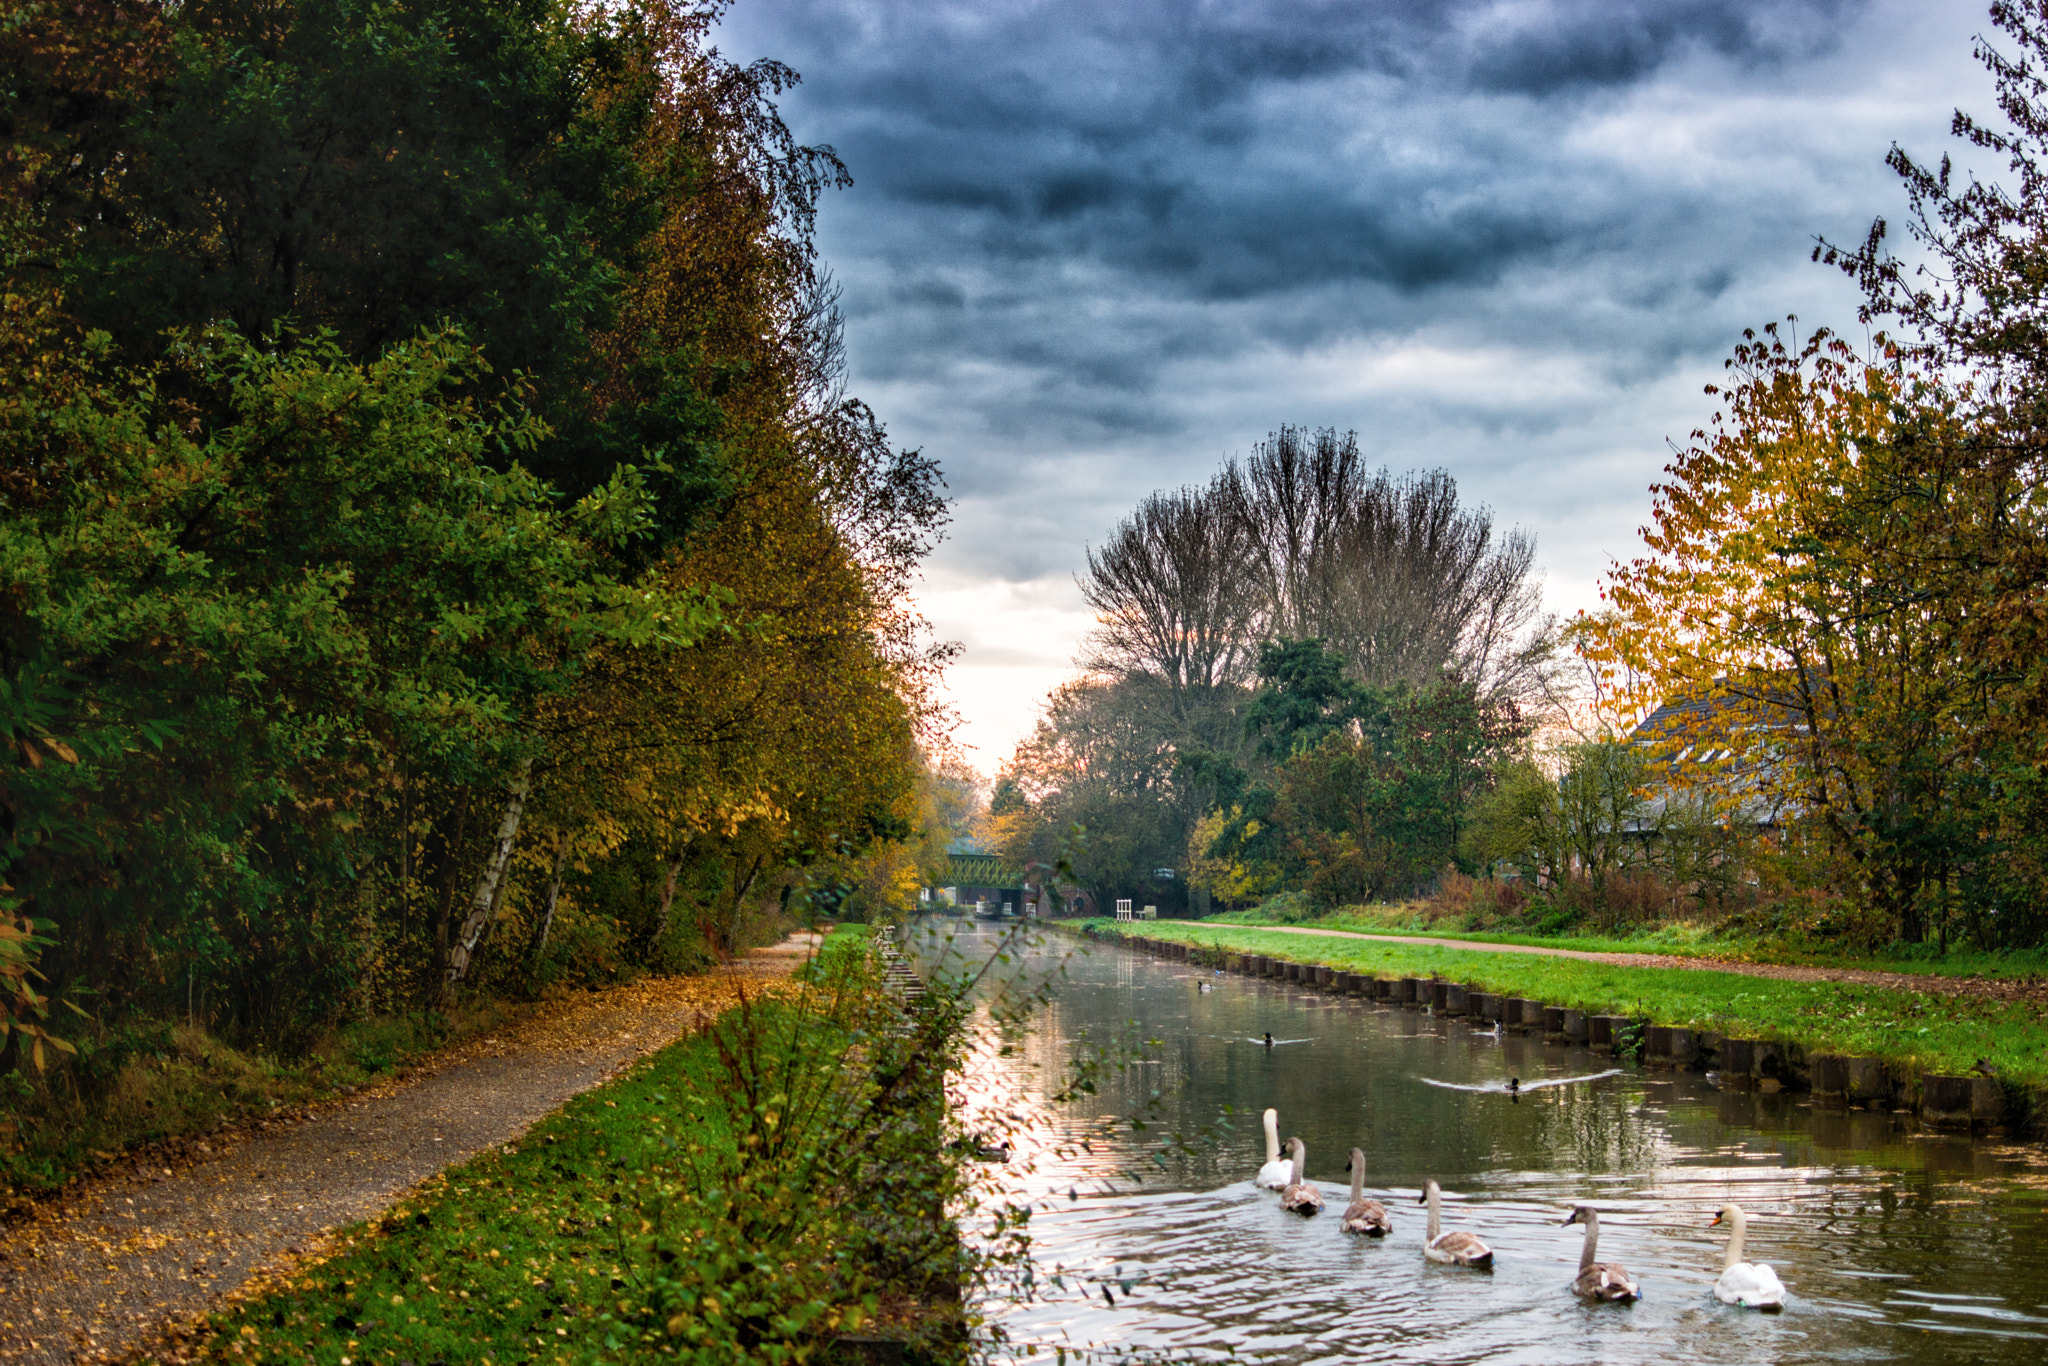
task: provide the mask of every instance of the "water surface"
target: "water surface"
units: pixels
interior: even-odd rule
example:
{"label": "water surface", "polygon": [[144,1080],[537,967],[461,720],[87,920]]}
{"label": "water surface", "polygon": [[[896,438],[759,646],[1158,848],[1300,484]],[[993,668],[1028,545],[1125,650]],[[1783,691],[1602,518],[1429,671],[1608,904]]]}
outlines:
{"label": "water surface", "polygon": [[[1701,1075],[1612,1069],[1607,1057],[1513,1035],[1497,1041],[1461,1023],[1240,976],[1220,976],[1111,947],[1046,936],[1000,972],[1028,978],[1063,971],[1057,996],[1019,1050],[977,1057],[969,1088],[1021,1116],[1017,1158],[999,1177],[1030,1201],[1039,1292],[995,1307],[1024,1360],[1135,1350],[1200,1360],[1235,1356],[1265,1362],[1709,1363],[1943,1360],[2030,1363],[2048,1360],[2048,1168],[2040,1148],[1930,1133],[1909,1116],[1816,1108],[1803,1096],[1721,1090]],[[1768,1316],[1720,1305],[1709,1293],[1722,1261],[1722,1232],[1706,1225],[1731,1199],[1752,1213],[1749,1257],[1776,1267],[1792,1294],[1784,1313]],[[1258,1112],[1276,1107],[1283,1137],[1301,1135],[1328,1208],[1312,1221],[1288,1214],[1250,1179],[1265,1157]],[[1559,1226],[1573,1202],[1601,1211],[1601,1259],[1624,1262],[1643,1287],[1639,1304],[1583,1306],[1567,1293],[1581,1246],[1580,1228]],[[1432,1176],[1446,1189],[1446,1225],[1479,1233],[1497,1253],[1490,1273],[1426,1264],[1418,1186]],[[1351,1147],[1367,1154],[1368,1192],[1389,1205],[1396,1231],[1383,1241],[1346,1236],[1339,1227]],[[1057,1108],[1045,1103],[1077,1049],[1115,1039],[1130,1065],[1101,1074],[1096,1094]],[[972,926],[953,951],[987,951],[998,932]],[[1511,1098],[1502,1088],[1510,1077],[1549,1084]]]}

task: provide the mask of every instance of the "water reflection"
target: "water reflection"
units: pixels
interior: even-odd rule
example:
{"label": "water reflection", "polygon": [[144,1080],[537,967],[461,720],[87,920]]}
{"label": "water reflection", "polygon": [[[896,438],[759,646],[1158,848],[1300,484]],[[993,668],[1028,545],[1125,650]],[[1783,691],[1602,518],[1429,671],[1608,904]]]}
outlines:
{"label": "water reflection", "polygon": [[[1284,1363],[1356,1361],[1728,1363],[1906,1359],[1932,1350],[1959,1361],[2040,1362],[2048,1336],[2048,1168],[2037,1149],[1925,1134],[1908,1116],[1814,1108],[1800,1095],[1719,1091],[1700,1077],[1608,1068],[1599,1056],[1521,1036],[1490,1037],[1457,1022],[1241,977],[1223,977],[1097,945],[1078,958],[1055,936],[1015,954],[1005,972],[1065,974],[1034,1032],[1010,1052],[992,1047],[974,1061],[973,1086],[1021,1122],[1017,1160],[997,1178],[1040,1205],[1032,1221],[1041,1293],[997,1308],[1026,1360],[1052,1360],[1058,1349],[1157,1351],[1187,1360],[1235,1356]],[[1264,1156],[1258,1113],[1269,1104],[1308,1147],[1308,1174],[1337,1211],[1348,1196],[1348,1149],[1365,1150],[1369,1193],[1387,1202],[1396,1230],[1382,1241],[1345,1236],[1334,1213],[1304,1221],[1250,1183]],[[1724,1243],[1707,1223],[1731,1199],[1752,1213],[1748,1256],[1776,1267],[1791,1292],[1783,1315],[1763,1317],[1712,1300]],[[1576,1201],[1601,1211],[1601,1258],[1624,1263],[1643,1287],[1636,1305],[1581,1305],[1568,1292],[1582,1236],[1559,1221]],[[1445,1186],[1445,1225],[1477,1232],[1497,1253],[1490,1275],[1433,1265],[1421,1257],[1420,1182],[1433,1176]],[[1103,1073],[1097,1094],[1060,1108],[1044,1103],[1078,1044],[1113,1041],[1135,1050],[1139,1064]],[[1123,1120],[1156,1103],[1155,1124],[1136,1131]],[[994,941],[970,929],[969,952]]]}

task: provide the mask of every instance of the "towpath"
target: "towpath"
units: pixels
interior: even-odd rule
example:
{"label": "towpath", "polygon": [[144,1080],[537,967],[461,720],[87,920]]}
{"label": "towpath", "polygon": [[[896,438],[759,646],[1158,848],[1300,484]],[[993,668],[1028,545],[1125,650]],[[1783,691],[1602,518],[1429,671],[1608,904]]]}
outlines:
{"label": "towpath", "polygon": [[1298,926],[1221,926],[1208,922],[1162,921],[1156,923],[1192,929],[1255,929],[1264,932],[1437,947],[1480,952],[1558,957],[1630,967],[1716,971],[1789,981],[1829,981],[1866,985],[1907,992],[1971,997],[2048,1006],[2048,977],[1991,978],[1963,977],[1850,968],[1764,964],[1717,957],[1593,951],[1409,935],[1373,933]]}
{"label": "towpath", "polygon": [[799,936],[708,976],[649,980],[550,1004],[507,1026],[424,1060],[403,1079],[311,1108],[295,1122],[269,1121],[207,1137],[179,1170],[135,1160],[81,1185],[5,1230],[0,1240],[0,1363],[67,1363],[124,1358],[162,1331],[204,1313],[256,1278],[270,1279],[319,1249],[330,1231],[384,1211],[415,1184],[492,1146],[508,1143],[561,1104],[724,1010],[741,988],[788,975],[815,948],[815,938]]}

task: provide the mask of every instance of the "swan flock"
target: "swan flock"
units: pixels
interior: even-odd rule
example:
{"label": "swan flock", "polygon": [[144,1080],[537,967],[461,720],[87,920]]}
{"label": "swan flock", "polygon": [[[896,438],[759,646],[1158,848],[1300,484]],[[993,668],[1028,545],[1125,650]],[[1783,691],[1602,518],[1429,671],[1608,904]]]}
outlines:
{"label": "swan flock", "polygon": [[[1748,1215],[1733,1203],[1723,1206],[1708,1226],[1728,1226],[1729,1235],[1722,1272],[1712,1288],[1715,1298],[1728,1305],[1772,1313],[1784,1307],[1787,1291],[1772,1267],[1745,1260]],[[1324,1201],[1321,1191],[1305,1177],[1306,1145],[1299,1136],[1287,1139],[1283,1158],[1276,1109],[1263,1111],[1267,1159],[1254,1178],[1257,1187],[1279,1191],[1283,1210],[1309,1217],[1321,1211]],[[1642,1295],[1638,1281],[1619,1263],[1598,1260],[1599,1219],[1593,1206],[1575,1205],[1562,1225],[1583,1227],[1583,1239],[1577,1274],[1569,1286],[1572,1293],[1589,1303],[1631,1303]],[[1495,1252],[1472,1231],[1443,1229],[1442,1192],[1436,1179],[1427,1179],[1418,1202],[1428,1209],[1422,1255],[1435,1264],[1490,1270]],[[1384,1203],[1365,1195],[1365,1158],[1362,1148],[1350,1150],[1350,1192],[1340,1225],[1345,1233],[1380,1238],[1393,1232],[1393,1222]]]}

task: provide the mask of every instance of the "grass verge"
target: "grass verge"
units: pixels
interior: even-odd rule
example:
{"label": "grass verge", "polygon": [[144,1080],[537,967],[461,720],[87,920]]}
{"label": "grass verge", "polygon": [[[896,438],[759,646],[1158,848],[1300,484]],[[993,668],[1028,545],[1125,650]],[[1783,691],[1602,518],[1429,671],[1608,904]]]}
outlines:
{"label": "grass verge", "polygon": [[2020,977],[2048,975],[2048,949],[1991,952],[1954,946],[1944,955],[1932,951],[1850,954],[1829,947],[1725,934],[1715,926],[1683,921],[1664,922],[1627,935],[1544,934],[1459,929],[1427,915],[1425,902],[1375,907],[1348,907],[1307,921],[1262,919],[1254,909],[1209,918],[1203,924],[1328,929],[1367,934],[1396,935],[1597,952],[1654,954],[1800,966],[1823,966],[1943,976]]}
{"label": "grass verge", "polygon": [[1656,1023],[1705,1029],[1734,1037],[1777,1038],[1819,1051],[1878,1057],[1911,1070],[1949,1074],[1965,1072],[1978,1058],[1988,1058],[2007,1079],[2033,1088],[2048,1084],[2048,1026],[2040,1008],[2031,1004],[1933,995],[1838,983],[1790,982],[1707,969],[1628,967],[1576,960],[1350,939],[1324,938],[1204,922],[1127,925],[1101,919],[1065,923],[1110,937],[1145,936],[1270,956],[1384,977],[1445,977],[1492,991],[1593,1013],[1647,1017]]}
{"label": "grass verge", "polygon": [[881,1336],[906,1343],[905,1361],[947,1361],[958,1355],[960,1242],[944,1212],[956,1190],[933,1063],[887,1022],[903,1019],[845,955],[826,986],[757,998],[564,1106],[517,1141],[429,1181],[375,1222],[345,1231],[324,1257],[221,1314],[167,1359],[192,1362],[530,1366],[602,1361],[799,1362],[821,1359],[841,1335]]}

